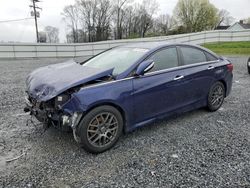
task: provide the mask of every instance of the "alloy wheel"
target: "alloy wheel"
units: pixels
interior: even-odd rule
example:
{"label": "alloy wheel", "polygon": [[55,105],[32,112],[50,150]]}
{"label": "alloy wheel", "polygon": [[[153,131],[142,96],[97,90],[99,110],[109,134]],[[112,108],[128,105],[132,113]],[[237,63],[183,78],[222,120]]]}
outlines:
{"label": "alloy wheel", "polygon": [[223,101],[224,97],[224,91],[222,87],[220,86],[222,85],[216,85],[213,89],[213,90],[210,96],[211,105],[214,106],[220,106]]}
{"label": "alloy wheel", "polygon": [[95,116],[90,122],[87,129],[87,138],[90,144],[96,147],[103,147],[107,145],[113,141],[116,137],[118,128],[118,121],[114,114],[113,114],[109,112],[103,112],[105,113],[100,113]]}

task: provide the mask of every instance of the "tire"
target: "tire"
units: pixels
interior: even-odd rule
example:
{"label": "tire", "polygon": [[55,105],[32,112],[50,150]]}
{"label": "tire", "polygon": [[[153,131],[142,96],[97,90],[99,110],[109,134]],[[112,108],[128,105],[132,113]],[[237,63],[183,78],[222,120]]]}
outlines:
{"label": "tire", "polygon": [[221,106],[223,103],[225,96],[225,87],[223,83],[218,81],[219,82],[215,82],[211,87],[208,94],[207,100],[207,104],[208,110],[214,112],[212,111],[217,111]]}
{"label": "tire", "polygon": [[78,126],[76,130],[76,134],[80,137],[80,145],[87,151],[91,153],[100,153],[105,151],[109,149],[115,145],[119,138],[122,133],[123,127],[123,119],[121,113],[115,108],[111,106],[105,105],[104,106],[100,106],[95,108],[86,114],[81,121]]}

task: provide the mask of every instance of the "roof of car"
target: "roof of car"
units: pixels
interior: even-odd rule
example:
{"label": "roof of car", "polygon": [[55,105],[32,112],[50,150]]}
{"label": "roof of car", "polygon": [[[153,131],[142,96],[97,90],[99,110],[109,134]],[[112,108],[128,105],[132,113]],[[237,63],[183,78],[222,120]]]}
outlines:
{"label": "roof of car", "polygon": [[152,42],[154,41],[150,42],[137,42],[129,44],[118,46],[119,47],[137,48],[147,49],[152,50],[156,48],[159,48],[171,45],[184,45],[192,47],[197,47],[202,50],[204,50],[212,54],[217,57],[218,57],[217,54],[216,54],[210,50],[198,45],[191,44],[177,43],[172,43],[164,41],[160,41],[154,42],[156,41]]}
{"label": "roof of car", "polygon": [[137,48],[152,49],[156,48],[157,47],[170,45],[173,44],[168,42],[162,41],[158,41],[160,42],[138,42],[125,45],[122,45],[122,47],[126,47]]}
{"label": "roof of car", "polygon": [[162,41],[152,41],[147,42],[137,42],[124,45],[118,46],[121,47],[138,48],[149,49],[149,50],[161,47],[172,45],[184,45],[196,47],[202,48],[203,47],[191,44],[177,43]]}

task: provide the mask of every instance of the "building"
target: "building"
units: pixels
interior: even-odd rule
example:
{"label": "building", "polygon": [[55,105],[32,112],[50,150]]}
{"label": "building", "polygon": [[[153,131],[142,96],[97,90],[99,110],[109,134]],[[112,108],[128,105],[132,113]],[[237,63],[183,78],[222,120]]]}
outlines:
{"label": "building", "polygon": [[239,30],[250,29],[250,24],[247,24],[242,21],[244,20],[239,20],[241,21],[237,22],[229,27],[227,30]]}
{"label": "building", "polygon": [[231,26],[218,26],[213,30],[226,30]]}

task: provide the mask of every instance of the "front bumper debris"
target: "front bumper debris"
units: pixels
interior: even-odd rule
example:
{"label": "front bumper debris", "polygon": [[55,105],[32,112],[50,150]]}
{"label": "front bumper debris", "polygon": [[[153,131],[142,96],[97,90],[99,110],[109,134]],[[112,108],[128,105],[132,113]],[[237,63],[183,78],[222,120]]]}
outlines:
{"label": "front bumper debris", "polygon": [[66,112],[62,109],[58,110],[50,108],[40,107],[42,106],[41,103],[36,103],[38,102],[34,101],[28,97],[25,97],[25,102],[26,106],[24,108],[24,112],[27,113],[29,112],[31,116],[35,116],[37,120],[43,123],[47,123],[51,124],[56,127],[61,129],[62,130],[68,130],[69,128],[73,129],[77,128],[76,127],[79,123],[82,117],[82,113],[75,112],[72,114],[70,114]]}
{"label": "front bumper debris", "polygon": [[30,115],[32,115],[36,117],[38,121],[43,122],[47,122],[47,120],[46,113],[37,106],[32,104],[28,98],[29,97],[25,97],[25,102],[26,106],[24,108],[24,112],[26,113],[30,112]]}

